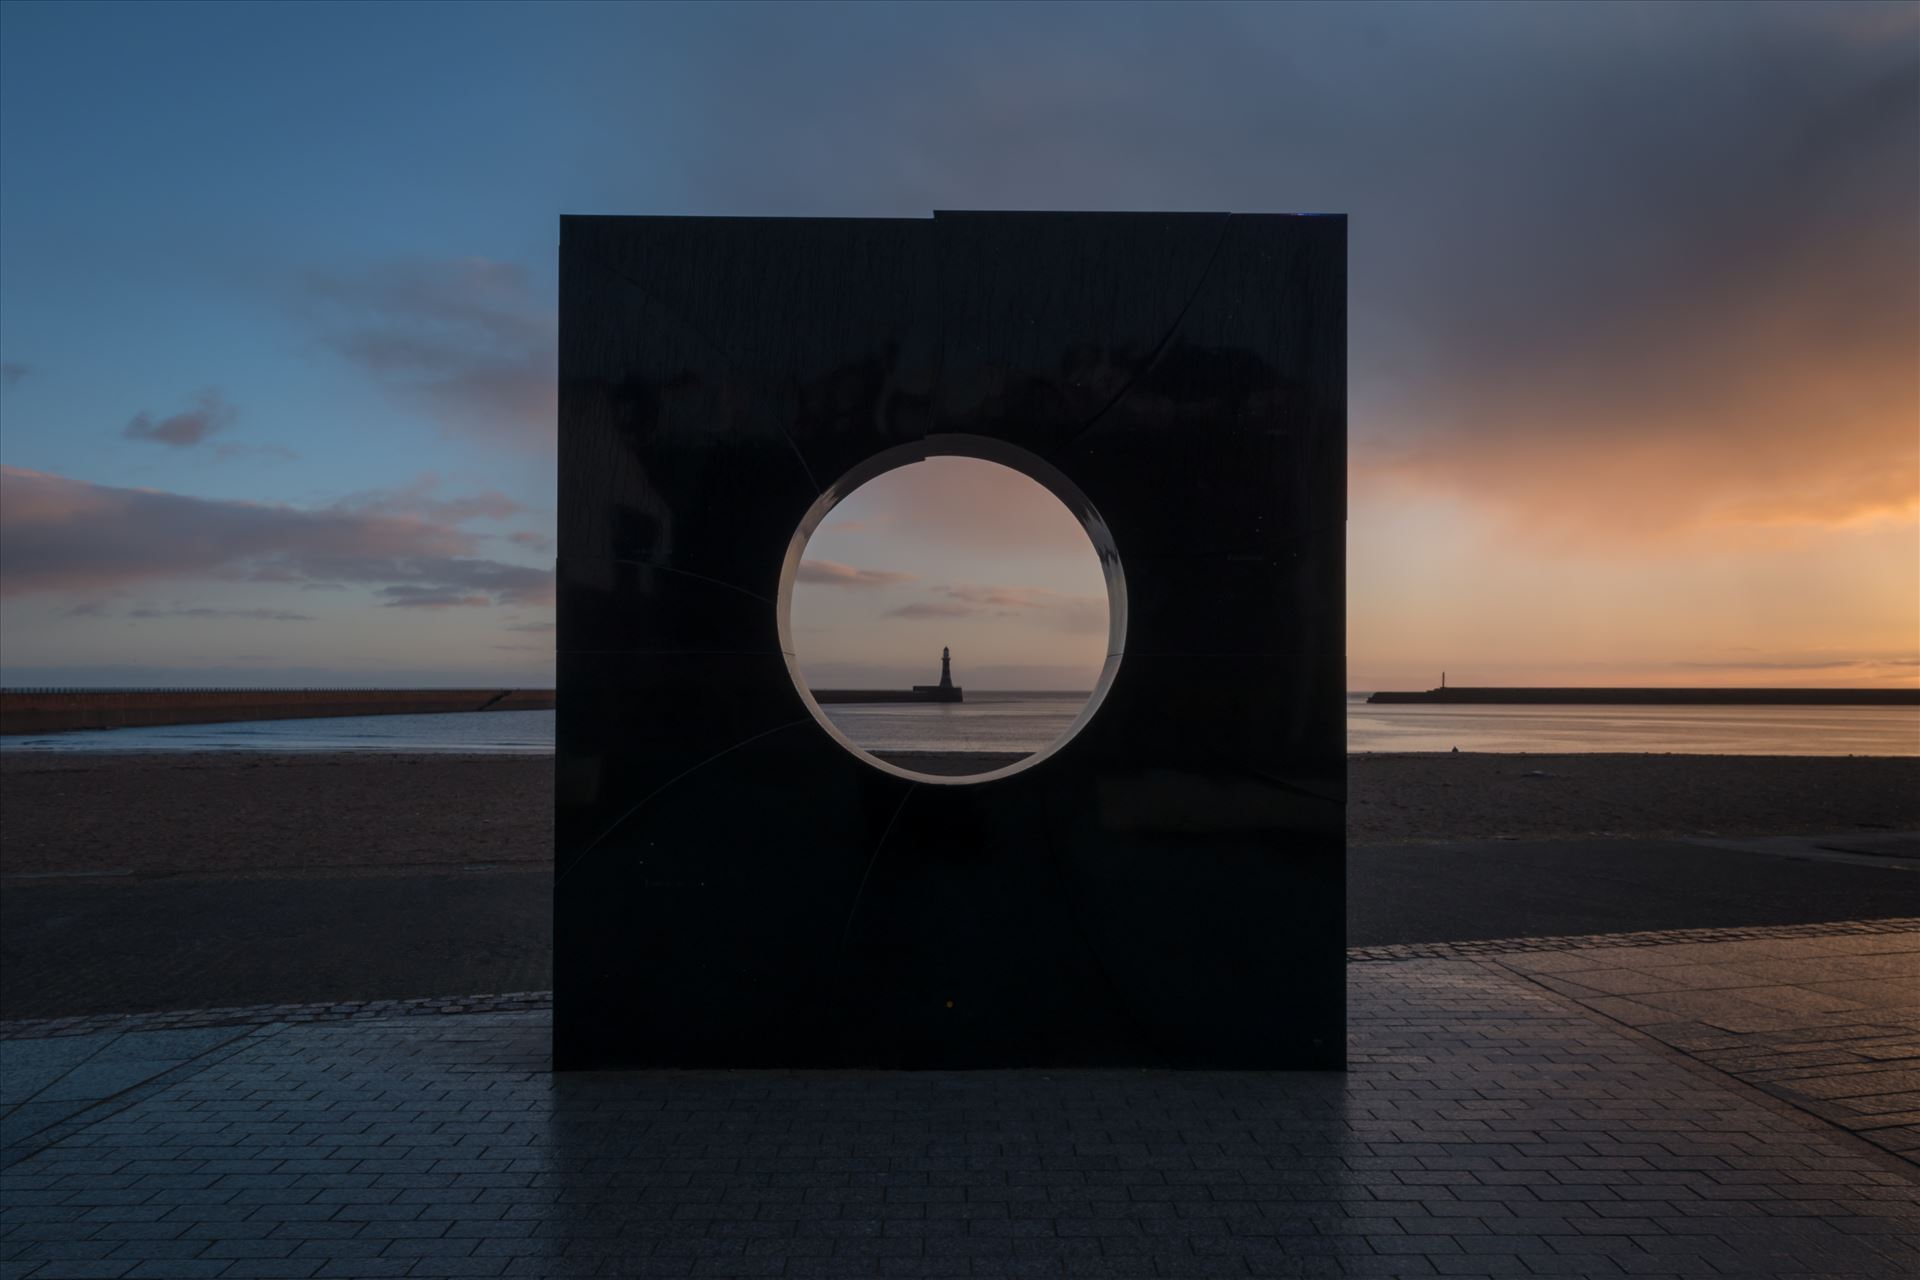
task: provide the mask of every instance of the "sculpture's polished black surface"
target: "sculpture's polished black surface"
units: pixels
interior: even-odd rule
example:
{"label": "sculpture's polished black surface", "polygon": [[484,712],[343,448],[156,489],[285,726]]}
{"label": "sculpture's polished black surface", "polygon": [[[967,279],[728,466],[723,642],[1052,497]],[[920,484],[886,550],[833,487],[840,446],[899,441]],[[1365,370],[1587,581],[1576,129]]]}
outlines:
{"label": "sculpture's polished black surface", "polygon": [[[555,1066],[1159,1064],[1200,1067],[1339,1067],[1344,1061],[1344,218],[1320,216],[941,214],[930,220],[566,218],[562,231],[560,573]],[[794,683],[782,642],[779,595],[817,508],[862,481],[883,451],[1017,457],[1083,516],[1108,559],[1117,649],[1099,708],[1078,733],[1023,773],[973,785],[915,782],[840,750]]]}

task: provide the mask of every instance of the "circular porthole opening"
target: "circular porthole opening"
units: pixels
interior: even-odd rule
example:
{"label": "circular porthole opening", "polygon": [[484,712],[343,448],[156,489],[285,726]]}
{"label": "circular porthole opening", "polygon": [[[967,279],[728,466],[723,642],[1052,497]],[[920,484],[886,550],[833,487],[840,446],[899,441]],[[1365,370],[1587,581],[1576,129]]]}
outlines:
{"label": "circular porthole opening", "polygon": [[924,783],[965,784],[996,780],[1035,766],[1062,748],[1094,716],[1119,665],[1125,634],[1125,581],[1108,530],[1086,497],[1061,472],[1025,450],[983,438],[946,435],[876,455],[829,487],[795,531],[781,579],[779,628],[790,671],[813,714],[834,741],[874,767]]}

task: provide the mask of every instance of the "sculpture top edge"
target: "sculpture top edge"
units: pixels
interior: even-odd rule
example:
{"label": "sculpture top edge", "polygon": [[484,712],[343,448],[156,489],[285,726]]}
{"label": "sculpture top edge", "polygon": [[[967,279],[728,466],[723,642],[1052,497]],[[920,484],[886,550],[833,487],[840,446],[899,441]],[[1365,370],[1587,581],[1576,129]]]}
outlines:
{"label": "sculpture top edge", "polygon": [[1225,218],[1272,218],[1326,220],[1349,218],[1345,212],[1141,210],[1099,210],[937,209],[920,216],[868,215],[686,214],[617,214],[571,213],[559,215],[563,227],[569,223],[704,222],[717,223],[930,223],[945,219],[1054,218],[1119,219],[1151,218],[1166,219],[1215,220]]}

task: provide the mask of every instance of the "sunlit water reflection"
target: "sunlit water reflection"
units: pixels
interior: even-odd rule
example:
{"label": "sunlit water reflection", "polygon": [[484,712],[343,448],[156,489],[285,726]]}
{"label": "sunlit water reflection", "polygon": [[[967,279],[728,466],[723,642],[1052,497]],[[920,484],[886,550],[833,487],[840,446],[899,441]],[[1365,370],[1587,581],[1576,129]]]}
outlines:
{"label": "sunlit water reflection", "polygon": [[[1439,706],[1367,704],[1356,694],[1348,704],[1348,747],[1351,752],[1644,752],[1753,755],[1920,756],[1920,707]],[[515,754],[548,754],[554,749],[554,711],[532,711],[347,717],[186,725],[0,737],[0,750],[155,752],[236,751],[305,753],[350,751]],[[832,722],[859,745],[871,751],[1035,751],[1058,739],[1084,706],[1084,695],[970,693],[964,704],[854,704],[823,707]]]}

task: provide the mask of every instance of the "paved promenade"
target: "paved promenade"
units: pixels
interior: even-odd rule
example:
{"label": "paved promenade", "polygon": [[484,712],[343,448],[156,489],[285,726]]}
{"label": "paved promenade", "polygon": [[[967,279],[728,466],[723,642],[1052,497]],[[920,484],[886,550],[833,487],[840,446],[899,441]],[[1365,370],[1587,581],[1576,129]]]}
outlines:
{"label": "paved promenade", "polygon": [[217,1026],[16,1024],[0,1047],[11,1135],[0,1177],[0,1269],[23,1280],[107,1276],[1907,1276],[1920,1273],[1920,1167],[1896,1154],[1915,1085],[1920,929],[1888,925],[1705,931],[1597,945],[1479,944],[1471,958],[1391,958],[1351,966],[1352,1071],[1345,1073],[983,1072],[658,1072],[553,1076],[547,1070],[547,1014],[475,999],[450,1012],[339,1006]]}
{"label": "paved promenade", "polygon": [[[0,879],[0,1018],[17,1019],[238,1005],[404,999],[550,988],[552,870],[477,865],[460,870],[414,871],[342,867],[252,875],[44,873]],[[1830,838],[1488,840],[1354,848],[1349,851],[1349,942],[1364,946],[1704,927],[1763,926],[1920,915],[1920,832]]]}

